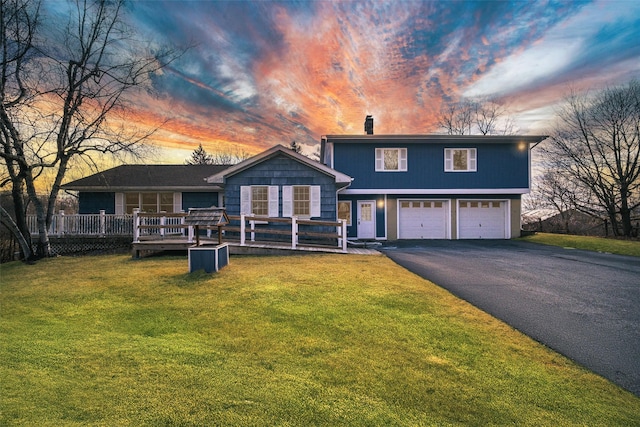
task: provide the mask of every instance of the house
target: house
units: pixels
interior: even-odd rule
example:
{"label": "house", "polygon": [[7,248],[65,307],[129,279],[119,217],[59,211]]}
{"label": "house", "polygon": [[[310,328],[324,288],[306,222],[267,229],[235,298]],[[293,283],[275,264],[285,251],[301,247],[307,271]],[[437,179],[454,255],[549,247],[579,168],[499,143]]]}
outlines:
{"label": "house", "polygon": [[77,191],[79,195],[79,214],[95,214],[103,210],[108,214],[131,214],[136,207],[145,212],[158,212],[165,211],[169,213],[186,211],[190,208],[196,208],[216,206],[220,207],[224,205],[223,187],[209,184],[204,179],[229,167],[217,165],[122,165],[66,184],[61,187],[68,191]]}
{"label": "house", "polygon": [[531,148],[547,137],[537,136],[373,135],[373,118],[367,117],[367,135],[326,135],[321,138],[321,162],[316,162],[279,144],[234,166],[148,165],[121,166],[63,185],[64,189],[80,192],[80,213],[94,213],[102,209],[110,213],[127,213],[138,207],[143,211],[186,211],[191,207],[224,206],[229,216],[250,215],[335,221],[343,218],[347,223],[347,238],[365,240],[431,239],[507,239],[521,236],[521,196],[530,190]]}
{"label": "house", "polygon": [[367,135],[326,135],[321,138],[321,157],[324,164],[354,178],[352,184],[338,194],[338,216],[348,222],[348,238],[383,240],[412,239],[508,239],[520,236],[521,196],[530,190],[531,147],[545,139],[545,136],[373,135],[372,118],[367,117]]}

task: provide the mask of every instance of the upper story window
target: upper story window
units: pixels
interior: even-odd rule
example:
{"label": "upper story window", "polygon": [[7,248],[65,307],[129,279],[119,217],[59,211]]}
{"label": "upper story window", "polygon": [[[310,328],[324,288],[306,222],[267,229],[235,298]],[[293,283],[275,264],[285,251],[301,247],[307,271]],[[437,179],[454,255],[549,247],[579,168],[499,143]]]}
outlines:
{"label": "upper story window", "polygon": [[477,169],[477,153],[475,148],[447,148],[445,151],[445,172],[475,172]]}
{"label": "upper story window", "polygon": [[375,154],[376,159],[375,170],[378,171],[407,171],[407,148],[377,148]]}

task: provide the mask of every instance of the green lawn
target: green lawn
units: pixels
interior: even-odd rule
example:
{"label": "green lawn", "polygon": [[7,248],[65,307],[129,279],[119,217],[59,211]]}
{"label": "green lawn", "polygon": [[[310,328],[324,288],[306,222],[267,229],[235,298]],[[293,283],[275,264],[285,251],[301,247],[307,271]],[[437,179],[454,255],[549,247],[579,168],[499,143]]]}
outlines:
{"label": "green lawn", "polygon": [[550,245],[579,249],[633,256],[640,256],[640,240],[623,240],[619,239],[559,234],[543,233],[537,233],[533,235],[524,237],[523,240]]}
{"label": "green lawn", "polygon": [[572,425],[627,426],[640,425],[640,399],[587,371],[432,284],[399,267],[384,256],[306,255],[285,257],[232,257],[230,265],[215,275],[189,274],[186,258],[160,257],[134,261],[125,256],[44,259],[32,266],[12,262],[1,266],[0,369],[0,425],[57,426],[113,425],[354,426],[483,426],[498,425],[565,426]]}

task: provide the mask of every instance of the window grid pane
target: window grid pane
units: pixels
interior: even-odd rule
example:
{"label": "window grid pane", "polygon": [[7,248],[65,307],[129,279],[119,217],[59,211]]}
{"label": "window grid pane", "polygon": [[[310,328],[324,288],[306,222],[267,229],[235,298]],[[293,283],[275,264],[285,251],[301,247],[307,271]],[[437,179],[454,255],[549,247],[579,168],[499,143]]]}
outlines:
{"label": "window grid pane", "polygon": [[141,193],[141,201],[142,199],[141,208],[141,212],[156,213],[158,210],[158,193]]}
{"label": "window grid pane", "polygon": [[251,198],[252,206],[252,213],[255,215],[264,216],[268,216],[268,187],[264,186],[253,186],[252,189],[252,200]]}
{"label": "window grid pane", "polygon": [[307,186],[293,186],[293,214],[296,216],[310,216],[310,188]]}
{"label": "window grid pane", "polygon": [[164,211],[168,213],[173,213],[173,193],[159,193],[160,205],[160,211]]}
{"label": "window grid pane", "polygon": [[139,193],[125,193],[125,212],[128,214],[132,214],[134,209],[139,208]]}

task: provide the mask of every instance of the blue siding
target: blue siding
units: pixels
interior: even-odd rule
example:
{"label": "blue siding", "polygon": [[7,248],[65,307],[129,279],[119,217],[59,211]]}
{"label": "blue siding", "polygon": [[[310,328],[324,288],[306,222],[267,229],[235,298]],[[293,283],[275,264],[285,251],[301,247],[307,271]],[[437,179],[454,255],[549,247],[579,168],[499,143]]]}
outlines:
{"label": "blue siding", "polygon": [[205,208],[219,205],[218,204],[218,192],[182,192],[182,210],[187,212],[189,208]]}
{"label": "blue siding", "polygon": [[100,213],[100,210],[105,210],[106,214],[115,214],[115,192],[79,192],[79,214],[96,214]]}
{"label": "blue siding", "polygon": [[[520,151],[515,144],[486,143],[482,144],[457,143],[427,144],[377,141],[377,143],[334,143],[334,168],[354,178],[350,189],[490,189],[517,188],[529,188],[529,150]],[[477,148],[477,172],[444,172],[444,148]],[[375,148],[407,148],[408,170],[404,172],[375,172]]]}
{"label": "blue siding", "polygon": [[[292,185],[319,185],[321,189],[321,218],[312,218],[330,221],[335,221],[337,213],[336,198],[336,187],[334,178],[286,156],[279,155],[257,164],[248,169],[227,178],[225,185],[225,206],[229,215],[240,215],[240,187],[248,185],[276,185],[280,187]],[[279,215],[282,216],[282,188],[280,188],[279,197]]]}

